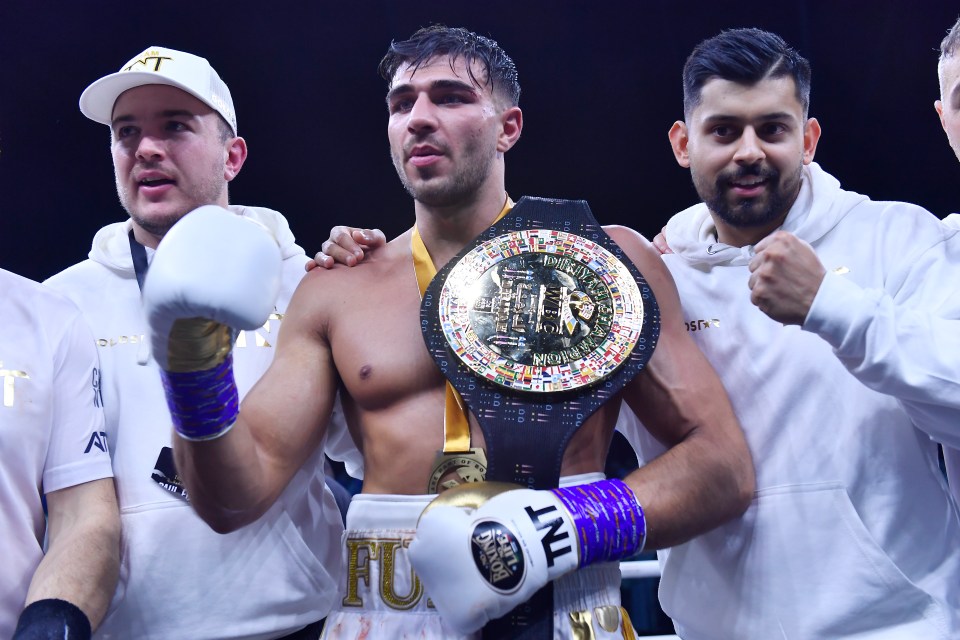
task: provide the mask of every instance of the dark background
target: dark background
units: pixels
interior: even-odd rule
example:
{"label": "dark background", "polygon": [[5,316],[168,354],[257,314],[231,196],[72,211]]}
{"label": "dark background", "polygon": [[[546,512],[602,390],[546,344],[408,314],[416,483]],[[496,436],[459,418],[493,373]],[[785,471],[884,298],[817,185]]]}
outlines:
{"label": "dark background", "polygon": [[[164,2],[0,0],[0,266],[40,280],[84,258],[97,228],[126,217],[115,196],[107,127],[84,119],[76,105],[83,88],[151,45],[167,46],[207,57],[230,87],[251,155],[231,189],[232,202],[269,206],[285,212],[301,244],[312,254],[336,222],[382,227],[391,238],[412,224],[412,207],[391,166],[386,138],[385,86],[375,69],[391,38],[404,39],[418,27],[437,22],[466,27],[497,39],[519,65],[525,125],[521,141],[508,155],[507,187],[514,199],[524,194],[588,199],[600,222],[627,224],[652,237],[672,213],[697,201],[687,172],[676,165],[665,132],[682,115],[681,68],[693,45],[725,28],[755,26],[778,32],[813,63],[812,112],[824,130],[816,159],[848,188],[879,198],[913,201],[941,216],[960,209],[959,166],[947,144],[931,104],[937,97],[937,44],[960,13],[960,3],[947,0],[855,0],[782,2],[489,0],[485,2],[423,0]],[[667,632],[670,624],[656,609],[654,584],[641,580],[624,595],[638,628]],[[611,463],[636,463],[623,445]]]}
{"label": "dark background", "polygon": [[525,125],[521,141],[508,155],[507,187],[515,198],[523,194],[587,198],[600,222],[627,224],[651,236],[672,213],[697,201],[687,172],[676,165],[665,136],[670,124],[682,115],[680,72],[693,45],[727,27],[758,26],[778,32],[811,61],[814,69],[811,114],[819,118],[824,131],[816,158],[847,187],[876,198],[915,201],[941,216],[959,208],[958,168],[931,106],[938,93],[935,69],[939,41],[960,12],[960,3],[910,0],[774,2],[756,3],[640,1],[622,2],[373,0],[352,2],[130,2],[1,0],[0,19],[0,266],[40,280],[85,257],[95,230],[125,216],[115,197],[107,127],[85,120],[76,104],[86,85],[118,67],[149,45],[169,46],[207,57],[231,88],[250,157],[231,189],[232,202],[270,206],[286,213],[301,245],[314,252],[335,222],[381,227],[392,237],[412,224],[412,207],[390,164],[386,139],[385,86],[375,69],[391,38],[403,39],[420,26],[435,22],[465,27],[496,38],[515,60],[520,71]]}

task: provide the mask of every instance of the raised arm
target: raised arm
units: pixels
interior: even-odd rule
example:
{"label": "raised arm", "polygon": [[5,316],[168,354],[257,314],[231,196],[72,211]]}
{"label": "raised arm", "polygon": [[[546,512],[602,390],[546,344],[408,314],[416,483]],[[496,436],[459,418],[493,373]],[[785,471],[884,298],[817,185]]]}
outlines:
{"label": "raised arm", "polygon": [[668,448],[666,452],[634,472],[625,479],[643,507],[647,523],[646,549],[663,548],[681,543],[743,513],[751,501],[755,480],[752,460],[741,428],[718,376],[683,327],[679,297],[672,277],[653,246],[634,231],[620,226],[606,229],[640,270],[653,290],[660,309],[661,329],[658,344],[647,366],[626,388],[624,398],[649,432]]}
{"label": "raised arm", "polygon": [[96,629],[104,616],[117,584],[120,560],[120,523],[116,497],[112,478],[104,478],[52,492],[46,495],[48,511],[47,550],[31,581],[25,605],[45,606],[42,601],[49,600],[65,601],[80,609],[87,618],[92,629]]}
{"label": "raised arm", "polygon": [[317,301],[316,278],[310,278],[311,287],[301,286],[288,307],[271,367],[250,393],[239,411],[237,390],[233,377],[232,345],[235,330],[259,327],[273,308],[280,271],[279,250],[264,228],[216,207],[205,207],[186,215],[166,236],[156,252],[144,289],[144,306],[150,327],[153,355],[160,367],[176,436],[173,441],[177,466],[198,514],[218,532],[231,531],[258,518],[272,505],[294,474],[323,439],[335,396],[336,380],[328,347],[321,336],[324,306]]}
{"label": "raised arm", "polygon": [[312,278],[300,286],[287,309],[276,344],[276,353],[271,366],[244,399],[234,426],[222,437],[206,441],[193,441],[176,437],[174,448],[177,466],[190,493],[191,501],[200,515],[218,532],[230,531],[256,519],[271,506],[303,463],[323,441],[336,394],[337,380],[328,345],[312,322],[317,282]]}
{"label": "raised arm", "polygon": [[856,269],[837,271],[835,264],[822,265],[813,248],[787,232],[777,232],[757,244],[757,254],[750,263],[752,298],[760,309],[778,321],[800,325],[803,330],[817,334],[831,345],[837,358],[864,386],[899,399],[917,426],[944,443],[960,446],[960,369],[957,365],[957,355],[960,351],[960,279],[956,278],[960,265],[960,232],[944,227],[932,215],[918,208],[897,203],[890,206],[875,223],[887,232],[873,239],[864,231],[865,242],[874,242],[873,251],[883,263],[882,282],[864,281],[865,275]]}

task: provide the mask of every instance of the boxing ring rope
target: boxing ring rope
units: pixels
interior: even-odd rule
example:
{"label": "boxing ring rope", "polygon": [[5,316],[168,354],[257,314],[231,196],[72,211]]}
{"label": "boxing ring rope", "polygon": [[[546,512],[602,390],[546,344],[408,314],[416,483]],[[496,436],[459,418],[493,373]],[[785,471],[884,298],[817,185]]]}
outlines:
{"label": "boxing ring rope", "polygon": [[628,561],[620,563],[621,577],[623,580],[645,578],[655,578],[660,577],[660,570],[658,561],[654,560],[646,560],[644,561]]}
{"label": "boxing ring rope", "polygon": [[[620,563],[621,576],[622,580],[640,579],[647,578],[655,578],[660,577],[660,568],[657,560],[644,560],[642,561],[628,561]],[[644,640],[680,640],[678,636],[674,635],[661,635],[657,636],[638,636]]]}

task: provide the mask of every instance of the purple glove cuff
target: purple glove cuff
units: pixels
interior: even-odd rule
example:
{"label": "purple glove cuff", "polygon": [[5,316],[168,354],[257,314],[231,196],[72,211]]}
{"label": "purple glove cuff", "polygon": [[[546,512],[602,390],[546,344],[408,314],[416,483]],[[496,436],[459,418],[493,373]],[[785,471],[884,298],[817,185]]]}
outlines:
{"label": "purple glove cuff", "polygon": [[180,436],[189,440],[208,440],[222,436],[234,425],[239,412],[239,398],[233,374],[231,353],[222,363],[211,369],[193,372],[171,372],[161,370],[161,376],[174,427]]}
{"label": "purple glove cuff", "polygon": [[633,492],[623,481],[614,479],[555,489],[551,490],[572,515],[579,542],[581,568],[593,563],[614,561],[634,555],[642,550],[645,542],[646,532],[644,513]]}

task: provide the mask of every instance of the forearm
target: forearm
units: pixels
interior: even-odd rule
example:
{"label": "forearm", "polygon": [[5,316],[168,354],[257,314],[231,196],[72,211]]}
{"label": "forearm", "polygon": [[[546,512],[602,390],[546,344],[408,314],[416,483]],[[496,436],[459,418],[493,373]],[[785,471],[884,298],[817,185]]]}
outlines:
{"label": "forearm", "polygon": [[[181,373],[161,372],[174,428],[174,453],[177,466],[195,510],[217,532],[228,533],[254,521],[267,511],[305,460],[323,441],[335,394],[335,380],[321,371],[321,355],[307,350],[317,345],[312,342],[288,355],[277,355],[268,371],[248,395],[241,410],[238,391],[234,381],[232,355],[208,369],[193,368]],[[315,362],[308,361],[312,354],[316,355]],[[316,369],[315,377],[307,374]]]}
{"label": "forearm", "polygon": [[189,440],[176,433],[173,437],[175,461],[194,509],[216,532],[227,533],[252,522],[265,513],[279,496],[295,473],[324,440],[335,391],[333,383],[317,386],[307,381],[308,375],[289,376],[282,373],[288,365],[302,374],[310,368],[310,364],[299,360],[299,349],[292,363],[281,357],[274,360],[274,367],[281,370],[281,375],[265,375],[246,398],[230,429],[218,437],[205,440]]}
{"label": "forearm", "polygon": [[161,376],[174,429],[174,449],[177,468],[195,510],[215,531],[226,533],[252,522],[266,510],[276,494],[265,493],[264,470],[261,461],[261,448],[253,437],[253,431],[239,414],[240,399],[234,376],[231,331],[224,325],[210,321],[187,320],[175,322],[168,341],[168,370],[161,370]]}
{"label": "forearm", "polygon": [[174,435],[174,452],[177,469],[186,488],[192,505],[200,517],[218,533],[228,533],[256,520],[269,508],[276,496],[264,491],[271,483],[263,482],[263,470],[256,446],[245,426],[241,424],[219,439],[207,441],[193,442]]}
{"label": "forearm", "polygon": [[953,303],[946,299],[947,306],[925,310],[918,304],[898,303],[886,292],[876,289],[865,289],[839,275],[830,274],[825,278],[802,329],[818,334],[832,346],[837,357],[850,372],[865,385],[877,391],[905,401],[949,407],[960,410],[960,369],[956,364],[960,346],[960,309],[952,309]]}
{"label": "forearm", "polygon": [[[104,617],[115,590],[119,574],[120,556],[120,525],[111,478],[87,484],[106,483],[94,489],[101,494],[94,500],[86,500],[76,506],[75,513],[62,519],[55,507],[51,507],[51,526],[49,547],[31,580],[25,605],[44,599],[66,600],[81,609],[95,629]],[[88,494],[95,487],[83,487]]]}
{"label": "forearm", "polygon": [[655,550],[680,544],[742,514],[750,504],[754,489],[754,475],[749,453],[743,443],[695,432],[654,460],[633,472],[624,479],[634,492],[646,515],[647,527],[646,549]]}
{"label": "forearm", "polygon": [[[742,429],[724,389],[713,369],[686,334],[669,325],[661,339],[661,344],[646,368],[630,385],[624,397],[645,432],[665,448],[664,452],[641,467],[626,478],[648,516],[648,548],[654,549],[672,546],[683,542],[743,513],[750,504],[755,486],[755,476],[752,458]],[[629,441],[636,447],[637,439],[625,432]]]}

